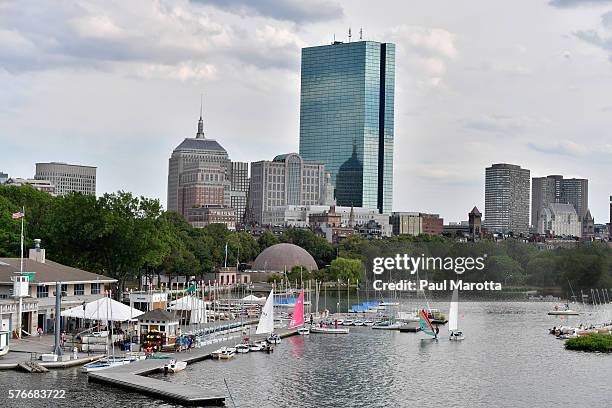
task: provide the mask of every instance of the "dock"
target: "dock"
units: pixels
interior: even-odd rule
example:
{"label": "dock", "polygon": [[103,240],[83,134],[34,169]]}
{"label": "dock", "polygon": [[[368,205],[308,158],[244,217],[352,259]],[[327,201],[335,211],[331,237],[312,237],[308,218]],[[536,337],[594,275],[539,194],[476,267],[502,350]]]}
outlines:
{"label": "dock", "polygon": [[[168,382],[147,377],[150,374],[162,371],[165,364],[171,359],[187,362],[187,365],[211,358],[211,353],[219,348],[233,346],[240,342],[239,338],[208,345],[194,349],[190,352],[174,353],[157,353],[160,357],[165,356],[169,359],[149,359],[137,361],[129,364],[110,368],[95,372],[88,373],[88,381],[100,383],[187,406],[223,406],[227,397],[225,391],[209,390],[200,388],[174,384],[170,388]],[[283,329],[276,332],[283,338],[297,334],[297,329]]]}

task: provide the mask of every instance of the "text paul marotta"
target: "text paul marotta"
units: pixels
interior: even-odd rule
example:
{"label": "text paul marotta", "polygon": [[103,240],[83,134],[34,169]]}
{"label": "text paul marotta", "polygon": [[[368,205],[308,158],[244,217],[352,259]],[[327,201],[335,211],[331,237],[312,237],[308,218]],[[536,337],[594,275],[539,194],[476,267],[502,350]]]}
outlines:
{"label": "text paul marotta", "polygon": [[[423,255],[415,257],[407,254],[398,254],[394,257],[374,257],[372,270],[374,274],[380,276],[385,272],[398,271],[409,272],[412,276],[420,271],[432,271],[436,270],[453,271],[459,275],[467,271],[482,271],[485,267],[486,254],[481,257],[427,257]],[[390,281],[386,282],[381,279],[373,280],[373,290],[382,291],[412,291],[419,290],[444,291],[457,289],[465,291],[469,290],[478,291],[497,291],[502,290],[501,283],[492,281],[476,282],[464,282],[460,279],[456,280],[445,280],[437,282],[430,282],[424,279],[412,280],[405,279],[398,281]]]}

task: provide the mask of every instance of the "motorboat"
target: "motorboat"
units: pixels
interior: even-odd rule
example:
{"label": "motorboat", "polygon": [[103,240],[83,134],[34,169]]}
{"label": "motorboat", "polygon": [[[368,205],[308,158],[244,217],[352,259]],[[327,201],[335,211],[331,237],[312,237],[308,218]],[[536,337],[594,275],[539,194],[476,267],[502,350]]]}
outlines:
{"label": "motorboat", "polygon": [[236,352],[236,349],[232,347],[223,347],[217,350],[216,350],[211,353],[212,358],[217,359],[229,359],[233,358]]}
{"label": "motorboat", "polygon": [[313,326],[310,330],[311,333],[326,334],[348,334],[350,329],[346,328],[324,327],[319,327]]}
{"label": "motorboat", "polygon": [[570,309],[566,309],[564,310],[553,310],[548,312],[547,314],[550,315],[569,316],[575,316],[580,315],[580,313],[576,311]]}
{"label": "motorboat", "polygon": [[354,322],[352,321],[354,320],[348,319],[346,320],[344,320],[342,324],[344,326],[352,326]]}
{"label": "motorboat", "polygon": [[370,320],[365,320],[363,323],[364,326],[368,326],[369,327],[373,326],[375,324],[374,321]]}
{"label": "motorboat", "polygon": [[355,320],[353,323],[354,326],[364,326],[364,321],[360,320]]}
{"label": "motorboat", "polygon": [[242,353],[240,354],[247,353],[250,351],[250,347],[248,344],[242,343],[241,344],[237,344],[235,347],[236,353]]}
{"label": "motorboat", "polygon": [[251,352],[261,351],[263,350],[265,346],[265,342],[258,342],[254,343],[250,343],[248,344],[250,353]]}
{"label": "motorboat", "polygon": [[9,349],[9,345],[10,333],[7,331],[0,331],[0,356],[6,355],[8,353]]}
{"label": "motorboat", "polygon": [[124,357],[120,356],[108,356],[96,361],[86,364],[81,368],[82,372],[88,373],[89,372],[98,371],[113,367],[125,365],[129,364],[134,361],[141,359],[141,358],[134,356],[128,356]]}
{"label": "motorboat", "polygon": [[401,326],[401,324],[399,323],[388,321],[383,321],[373,324],[371,329],[388,330],[398,330]]}
{"label": "motorboat", "polygon": [[310,333],[310,329],[306,327],[303,327],[299,328],[298,331],[297,331],[299,335],[309,335]]}
{"label": "motorboat", "polygon": [[271,344],[280,344],[282,340],[280,336],[277,334],[273,333],[267,338],[267,342]]}
{"label": "motorboat", "polygon": [[164,366],[164,372],[175,373],[181,371],[185,369],[187,365],[187,362],[183,361],[177,361],[173,358],[170,362],[165,365]]}

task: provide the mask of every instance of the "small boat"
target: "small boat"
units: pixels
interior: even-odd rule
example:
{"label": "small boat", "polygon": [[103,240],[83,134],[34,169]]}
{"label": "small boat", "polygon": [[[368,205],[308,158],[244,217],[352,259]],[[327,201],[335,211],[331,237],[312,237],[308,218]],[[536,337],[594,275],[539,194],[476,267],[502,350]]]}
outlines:
{"label": "small boat", "polygon": [[173,359],[168,363],[164,366],[164,372],[167,373],[167,372],[174,373],[181,371],[185,369],[187,365],[187,362],[183,361],[177,361]]}
{"label": "small boat", "polygon": [[364,321],[360,320],[355,320],[353,323],[354,326],[364,326]]}
{"label": "small boat", "polygon": [[550,315],[573,316],[581,315],[580,314],[580,313],[576,311],[569,309],[565,309],[567,310],[553,310],[548,312],[547,314]]}
{"label": "small boat", "polygon": [[250,347],[248,344],[240,343],[242,344],[237,344],[235,347],[237,353],[247,353],[250,351]]}
{"label": "small boat", "polygon": [[389,321],[384,321],[376,323],[372,326],[372,329],[387,330],[397,330],[401,327],[401,323],[396,323]]}
{"label": "small boat", "polygon": [[128,364],[139,359],[135,357],[130,356],[126,357],[114,356],[109,356],[93,362],[86,364],[81,368],[82,372],[90,372],[103,370],[109,368]]}
{"label": "small boat", "polygon": [[312,327],[310,330],[311,333],[328,334],[346,334],[350,333],[348,328],[344,328],[316,327]]}
{"label": "small boat", "polygon": [[0,331],[0,356],[6,355],[8,353],[9,349],[9,345],[10,333],[7,331]]}
{"label": "small boat", "polygon": [[448,328],[449,332],[449,340],[454,341],[459,341],[464,340],[465,336],[464,336],[463,332],[458,330],[458,290],[456,287],[453,291],[449,312],[449,324]]}
{"label": "small boat", "polygon": [[338,325],[343,325],[344,323],[344,319],[336,319],[338,320],[334,320],[333,319],[332,324],[335,324],[337,322]]}
{"label": "small boat", "polygon": [[249,351],[262,351],[264,347],[262,343],[249,343]]}
{"label": "small boat", "polygon": [[282,340],[280,336],[277,334],[272,333],[266,340],[269,344],[280,344]]}
{"label": "small boat", "polygon": [[217,359],[229,359],[233,358],[236,352],[236,349],[232,347],[223,347],[217,350],[216,350],[211,353],[212,358]]}
{"label": "small boat", "polygon": [[305,291],[301,290],[297,299],[294,311],[293,312],[290,323],[288,324],[288,328],[291,329],[298,328],[297,333],[300,335],[310,335],[310,329],[304,326],[305,321],[304,318],[304,292]]}
{"label": "small boat", "polygon": [[374,325],[375,324],[374,321],[369,320],[365,320],[363,323],[364,326],[366,326],[370,327]]}
{"label": "small boat", "polygon": [[353,324],[353,320],[347,319],[348,320],[344,320],[342,324],[344,325],[342,326],[352,326]]}

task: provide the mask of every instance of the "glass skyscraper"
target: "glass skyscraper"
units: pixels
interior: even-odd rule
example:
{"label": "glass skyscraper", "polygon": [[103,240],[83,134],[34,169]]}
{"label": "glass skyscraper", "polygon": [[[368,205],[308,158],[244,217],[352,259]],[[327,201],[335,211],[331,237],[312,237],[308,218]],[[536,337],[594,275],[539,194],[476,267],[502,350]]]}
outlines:
{"label": "glass skyscraper", "polygon": [[369,41],[345,43],[335,42],[330,45],[302,48],[300,126],[300,155],[306,160],[325,164],[334,184],[336,201],[339,206],[349,206],[375,208],[382,212],[392,212],[393,171],[395,63],[395,44]]}

